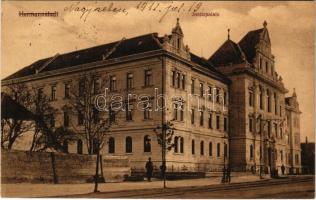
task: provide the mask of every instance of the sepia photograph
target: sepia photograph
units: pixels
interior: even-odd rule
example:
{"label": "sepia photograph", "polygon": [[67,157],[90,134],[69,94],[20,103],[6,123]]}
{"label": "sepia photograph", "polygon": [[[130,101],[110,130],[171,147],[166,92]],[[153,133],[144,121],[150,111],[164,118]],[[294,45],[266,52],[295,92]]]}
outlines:
{"label": "sepia photograph", "polygon": [[1,7],[1,198],[68,198],[173,199],[315,199],[315,1],[97,1],[49,1],[43,0],[19,1],[3,0]]}

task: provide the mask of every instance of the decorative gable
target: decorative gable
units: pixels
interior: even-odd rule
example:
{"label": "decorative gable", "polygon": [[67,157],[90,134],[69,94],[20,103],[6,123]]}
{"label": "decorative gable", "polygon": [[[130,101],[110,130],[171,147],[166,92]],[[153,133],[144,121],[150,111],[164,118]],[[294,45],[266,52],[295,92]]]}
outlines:
{"label": "decorative gable", "polygon": [[172,34],[168,36],[169,35],[165,35],[163,39],[163,49],[169,51],[178,55],[186,59],[190,60],[190,50],[188,46],[189,45],[184,45],[183,40],[184,37],[183,32],[179,23],[179,18],[177,18],[177,22],[176,26],[172,29]]}

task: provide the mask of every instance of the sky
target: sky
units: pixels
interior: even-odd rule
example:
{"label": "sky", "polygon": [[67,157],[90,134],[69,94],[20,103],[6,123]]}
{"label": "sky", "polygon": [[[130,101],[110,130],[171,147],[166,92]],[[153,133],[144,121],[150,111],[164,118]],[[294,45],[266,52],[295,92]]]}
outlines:
{"label": "sky", "polygon": [[[288,96],[290,96],[295,88],[302,113],[301,118],[301,141],[305,141],[306,135],[309,141],[314,141],[315,81],[314,79],[315,53],[315,2],[251,2],[247,1],[243,2],[192,2],[188,1],[184,2],[177,1],[151,2],[146,5],[131,1],[127,2],[93,1],[89,2],[71,1],[2,1],[1,49],[1,77],[3,78],[28,65],[39,59],[49,57],[59,53],[64,53],[94,46],[140,35],[155,32],[162,36],[170,33],[178,17],[184,34],[184,43],[188,45],[193,53],[208,58],[214,53],[227,38],[227,29],[230,29],[230,38],[237,43],[248,31],[262,28],[264,20],[266,20],[272,45],[272,52],[275,57],[275,65],[277,72],[281,75],[286,86],[289,90]],[[58,12],[58,17],[20,17],[19,12]],[[215,14],[217,16],[192,16],[195,8],[197,13]],[[88,10],[104,7],[108,10],[103,12],[93,12]],[[113,12],[114,7],[118,12]],[[75,8],[80,8],[78,12]]]}

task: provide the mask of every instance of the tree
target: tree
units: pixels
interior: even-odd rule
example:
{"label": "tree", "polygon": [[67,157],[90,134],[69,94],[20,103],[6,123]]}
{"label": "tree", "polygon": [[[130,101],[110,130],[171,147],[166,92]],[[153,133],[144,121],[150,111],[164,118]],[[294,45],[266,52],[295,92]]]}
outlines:
{"label": "tree", "polygon": [[[116,105],[111,102],[110,104],[106,104],[106,96],[102,96],[101,91],[101,82],[103,81],[105,86],[107,86],[107,82],[101,79],[95,72],[86,72],[81,75],[79,82],[78,87],[74,87],[71,93],[71,98],[69,102],[71,106],[82,120],[82,129],[77,131],[83,136],[86,142],[88,153],[97,155],[96,167],[95,182],[95,187],[94,191],[97,192],[98,190],[98,179],[99,163],[100,151],[103,147],[106,142],[107,136],[112,126],[115,122],[115,116],[119,109],[113,109],[114,105]],[[101,96],[104,102],[96,102]]]}
{"label": "tree", "polygon": [[[1,135],[1,146],[2,148],[6,148],[10,150],[17,139],[23,135],[23,134],[28,132],[34,130],[35,126],[35,124],[31,121],[29,121],[34,119],[31,119],[21,118],[18,116],[14,116],[16,117],[6,118],[1,118],[1,124],[2,128]],[[30,91],[25,84],[16,84],[8,86],[8,90],[7,95],[11,97],[13,101],[22,106],[28,110],[32,107],[33,103],[33,99],[31,93],[30,95]]]}
{"label": "tree", "polygon": [[16,140],[24,134],[29,132],[33,132],[33,135],[31,144],[30,151],[43,151],[47,149],[52,149],[58,151],[63,151],[63,143],[67,137],[67,139],[74,136],[73,132],[66,130],[62,127],[56,128],[49,125],[56,111],[50,104],[50,100],[48,96],[45,95],[42,88],[38,88],[34,86],[29,86],[29,88],[26,84],[18,83],[16,84],[12,84],[7,87],[7,93],[17,105],[22,107],[26,111],[32,113],[32,117],[21,117],[22,113],[16,113],[16,116],[12,116],[9,118],[2,118],[1,121],[2,130],[1,135],[1,147],[4,148],[11,149]]}
{"label": "tree", "polygon": [[[165,122],[167,123],[162,123],[162,126],[157,126],[154,130],[156,134],[158,142],[158,143],[161,147],[162,159],[162,168],[166,169],[166,153],[171,150],[174,146],[173,139],[174,131],[173,124],[169,121]],[[163,183],[164,181],[163,187],[166,188],[166,177],[164,172],[163,175]]]}

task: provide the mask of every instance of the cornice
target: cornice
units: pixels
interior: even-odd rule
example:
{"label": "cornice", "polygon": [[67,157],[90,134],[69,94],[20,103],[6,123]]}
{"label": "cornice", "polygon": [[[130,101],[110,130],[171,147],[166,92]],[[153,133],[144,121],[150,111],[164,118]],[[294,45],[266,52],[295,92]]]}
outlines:
{"label": "cornice", "polygon": [[269,85],[273,87],[278,89],[279,90],[284,93],[288,93],[289,91],[283,86],[279,84],[277,84],[273,81],[257,73],[253,70],[248,67],[244,68],[239,68],[228,74],[228,76],[233,76],[242,74],[246,74],[252,76]]}

